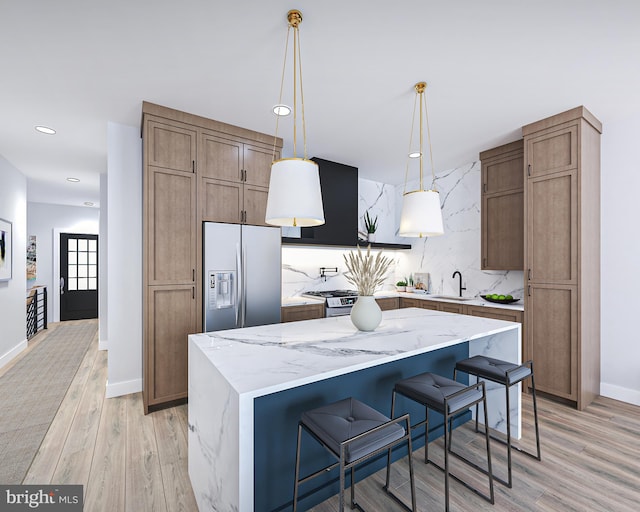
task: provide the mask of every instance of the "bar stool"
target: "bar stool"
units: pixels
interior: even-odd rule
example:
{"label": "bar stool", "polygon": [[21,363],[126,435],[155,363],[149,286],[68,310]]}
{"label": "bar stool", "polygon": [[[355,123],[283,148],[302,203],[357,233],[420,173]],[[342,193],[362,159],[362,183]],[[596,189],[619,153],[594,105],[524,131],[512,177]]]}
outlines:
{"label": "bar stool", "polygon": [[[303,413],[299,422],[298,429],[295,476],[293,506],[293,512],[297,510],[298,486],[339,465],[340,481],[339,511],[344,511],[345,470],[351,469],[351,508],[363,509],[355,500],[355,466],[370,458],[387,451],[387,472],[384,490],[395,500],[406,509],[415,512],[416,504],[410,429],[409,414],[393,419],[388,418],[376,410],[353,398],[346,399]],[[408,457],[412,505],[409,507],[389,489],[391,455],[391,448],[406,441],[408,445]],[[301,436],[303,428],[332,454],[338,461],[300,480],[299,470],[301,445]],[[399,424],[405,422],[405,429]]]}
{"label": "bar stool", "polygon": [[[458,371],[505,386],[506,402],[507,441],[490,435],[491,438],[507,446],[508,481],[505,481],[498,477],[493,477],[499,482],[512,488],[512,467],[511,452],[512,448],[533,458],[541,461],[541,456],[536,396],[534,379],[533,364],[531,360],[520,365],[480,355],[477,355],[467,359],[457,362],[454,371],[454,379],[456,379]],[[531,453],[517,446],[512,446],[511,439],[510,404],[509,389],[529,377],[531,378],[531,383],[536,440],[537,454]],[[478,408],[476,404],[476,421],[475,429],[478,433]]]}
{"label": "bar stool", "polygon": [[[485,385],[482,381],[470,386],[466,386],[445,377],[428,372],[396,382],[393,390],[391,416],[394,417],[395,410],[396,394],[400,394],[425,406],[425,420],[409,427],[413,430],[425,424],[425,465],[430,463],[445,473],[445,510],[449,512],[449,475],[453,478],[492,504],[494,503],[494,492],[489,435],[486,436],[487,470],[482,468],[462,457],[460,459],[488,476],[489,486],[489,496],[483,493],[458,477],[449,473],[449,457],[450,449],[451,423],[454,418],[472,406],[482,402],[484,407],[486,424],[486,400]],[[428,458],[429,413],[430,409],[438,412],[444,416],[444,468]]]}

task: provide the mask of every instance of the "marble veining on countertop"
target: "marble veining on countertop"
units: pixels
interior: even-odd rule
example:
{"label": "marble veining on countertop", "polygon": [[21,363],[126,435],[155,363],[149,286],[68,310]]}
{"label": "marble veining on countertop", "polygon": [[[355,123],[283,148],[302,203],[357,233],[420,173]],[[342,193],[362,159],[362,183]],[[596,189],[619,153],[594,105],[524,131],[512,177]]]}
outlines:
{"label": "marble veining on countertop", "polygon": [[196,334],[189,337],[238,393],[260,396],[419,354],[482,337],[520,328],[519,324],[487,318],[455,314],[416,308],[406,308],[383,312],[383,320],[374,332],[361,332],[354,327],[349,316],[336,317]]}

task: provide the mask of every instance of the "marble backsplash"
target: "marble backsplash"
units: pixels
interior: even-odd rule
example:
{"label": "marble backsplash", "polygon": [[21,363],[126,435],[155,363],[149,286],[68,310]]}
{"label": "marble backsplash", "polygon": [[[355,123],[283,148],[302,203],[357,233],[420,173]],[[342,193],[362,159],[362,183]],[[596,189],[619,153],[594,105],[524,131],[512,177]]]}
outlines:
{"label": "marble backsplash", "polygon": [[[465,297],[488,293],[510,294],[520,299],[524,294],[523,271],[480,271],[481,254],[480,209],[481,166],[480,161],[439,173],[436,177],[436,184],[441,196],[445,234],[441,236],[421,239],[402,238],[397,236],[401,209],[404,184],[395,186],[364,179],[358,179],[359,191],[358,206],[360,231],[364,231],[363,217],[367,210],[372,217],[378,216],[377,242],[412,244],[412,250],[383,250],[384,254],[394,261],[381,290],[394,290],[396,281],[415,273],[429,273],[431,277],[431,294],[458,295],[458,276],[454,279],[451,275],[458,269],[462,274]],[[343,256],[351,250],[341,248],[298,246],[282,246],[282,297],[294,297],[308,290],[354,289],[344,276],[346,267]],[[326,278],[320,276],[320,267],[337,268],[337,272],[325,272]],[[408,183],[407,190],[418,189],[417,183]]]}

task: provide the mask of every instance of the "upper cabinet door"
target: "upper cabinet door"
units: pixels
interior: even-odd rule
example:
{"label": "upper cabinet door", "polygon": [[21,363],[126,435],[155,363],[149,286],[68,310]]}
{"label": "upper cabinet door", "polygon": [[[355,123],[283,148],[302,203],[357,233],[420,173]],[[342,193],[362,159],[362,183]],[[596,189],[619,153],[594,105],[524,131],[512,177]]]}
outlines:
{"label": "upper cabinet door", "polygon": [[147,131],[146,138],[147,146],[147,164],[156,167],[187,172],[195,172],[197,133],[194,127],[186,124],[175,122],[161,122],[153,120],[149,120],[146,127]]}
{"label": "upper cabinet door", "polygon": [[537,135],[526,138],[526,167],[527,176],[532,178],[553,173],[565,171],[578,168],[578,124],[566,125],[546,130]]}
{"label": "upper cabinet door", "polygon": [[495,270],[522,270],[524,266],[524,158],[523,139],[482,152],[480,156],[482,164],[482,201],[481,216],[482,234],[481,241],[482,257],[481,268]]}
{"label": "upper cabinet door", "polygon": [[244,145],[244,168],[246,175],[245,180],[246,184],[269,188],[271,166],[274,160],[280,159],[280,153],[276,150],[275,158],[273,150],[250,145]]}
{"label": "upper cabinet door", "polygon": [[198,174],[202,177],[212,178],[235,182],[242,182],[243,158],[243,144],[240,142],[220,137],[204,131],[201,133],[200,146],[200,157],[198,161]]}
{"label": "upper cabinet door", "polygon": [[523,142],[521,139],[512,143],[480,153],[480,158],[482,162],[482,174],[483,188],[482,192],[485,194],[491,194],[523,190],[524,184],[524,165]]}

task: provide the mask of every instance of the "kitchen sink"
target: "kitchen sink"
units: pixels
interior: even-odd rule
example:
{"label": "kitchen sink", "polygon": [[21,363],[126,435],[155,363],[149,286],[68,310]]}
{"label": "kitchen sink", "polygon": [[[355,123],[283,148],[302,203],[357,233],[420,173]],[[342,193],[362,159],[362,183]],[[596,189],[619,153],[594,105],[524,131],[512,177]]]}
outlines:
{"label": "kitchen sink", "polygon": [[466,301],[473,300],[476,298],[472,297],[461,297],[457,296],[441,295],[432,295],[431,298],[447,300],[460,301]]}

